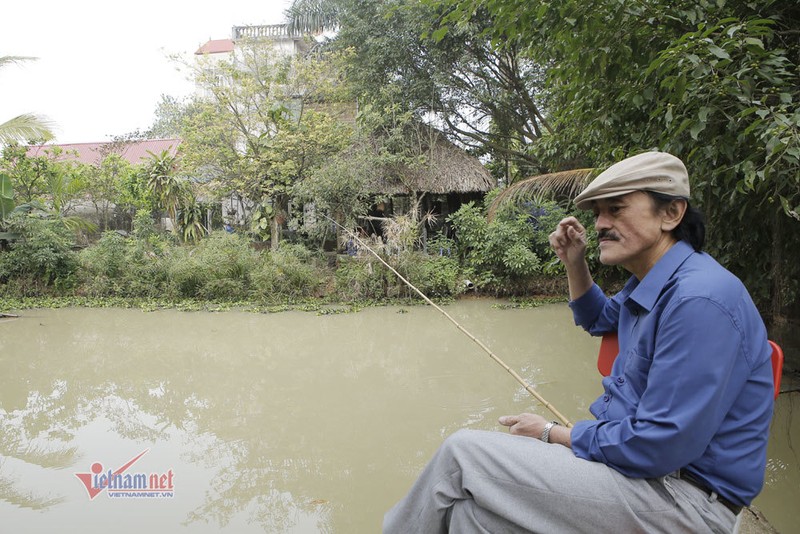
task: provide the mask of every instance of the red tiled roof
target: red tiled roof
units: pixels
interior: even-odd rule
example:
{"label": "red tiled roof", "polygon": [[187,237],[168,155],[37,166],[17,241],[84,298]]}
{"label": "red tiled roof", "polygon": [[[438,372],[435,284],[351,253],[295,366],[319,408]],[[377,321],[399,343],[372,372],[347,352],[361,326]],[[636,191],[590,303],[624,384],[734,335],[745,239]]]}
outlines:
{"label": "red tiled roof", "polygon": [[234,41],[230,39],[220,39],[218,40],[210,40],[199,48],[195,53],[195,55],[200,55],[222,53],[232,52],[234,49]]}
{"label": "red tiled roof", "polygon": [[113,153],[119,154],[131,164],[140,164],[152,157],[148,152],[158,155],[165,150],[173,156],[177,154],[178,148],[182,141],[181,139],[157,139],[153,140],[144,140],[115,143],[108,142],[36,145],[28,146],[26,157],[48,156],[54,147],[58,147],[63,151],[58,160],[76,161],[91,165],[98,165],[106,154]]}

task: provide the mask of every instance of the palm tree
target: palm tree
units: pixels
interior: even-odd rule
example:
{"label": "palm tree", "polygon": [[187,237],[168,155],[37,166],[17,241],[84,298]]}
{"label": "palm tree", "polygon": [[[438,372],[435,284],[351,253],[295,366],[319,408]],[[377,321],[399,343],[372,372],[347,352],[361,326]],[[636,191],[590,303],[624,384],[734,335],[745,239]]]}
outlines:
{"label": "palm tree", "polygon": [[288,31],[292,34],[318,34],[328,31],[334,31],[338,28],[341,11],[340,0],[294,0],[286,13]]}
{"label": "palm tree", "polygon": [[[51,123],[45,119],[30,113],[26,113],[13,118],[3,123],[0,123],[0,146],[15,141],[24,143],[30,140],[51,140],[54,136],[51,130]],[[0,68],[11,63],[18,63],[36,59],[36,58],[16,56],[0,56]]]}
{"label": "palm tree", "polygon": [[492,220],[500,207],[509,202],[515,202],[540,195],[562,195],[568,198],[573,198],[585,188],[591,178],[597,173],[597,169],[589,168],[583,168],[540,175],[525,179],[509,186],[492,201],[487,210],[487,219]]}
{"label": "palm tree", "polygon": [[199,202],[191,191],[187,191],[186,196],[178,213],[178,221],[177,221],[181,236],[185,242],[198,242],[207,232],[203,223],[204,215],[204,210],[203,205]]}
{"label": "palm tree", "polygon": [[176,214],[181,202],[184,191],[182,182],[177,175],[178,165],[178,158],[165,150],[158,155],[148,151],[151,157],[147,165],[148,186],[158,200],[160,205],[167,213],[172,222],[176,224]]}

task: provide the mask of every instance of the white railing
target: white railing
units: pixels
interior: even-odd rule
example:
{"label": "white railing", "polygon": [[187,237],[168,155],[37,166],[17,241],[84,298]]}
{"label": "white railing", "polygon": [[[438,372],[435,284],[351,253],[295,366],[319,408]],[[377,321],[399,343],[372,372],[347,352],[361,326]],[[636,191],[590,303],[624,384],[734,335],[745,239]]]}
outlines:
{"label": "white railing", "polygon": [[232,40],[246,39],[279,38],[299,37],[296,35],[290,35],[286,24],[277,24],[273,25],[234,26],[232,29]]}

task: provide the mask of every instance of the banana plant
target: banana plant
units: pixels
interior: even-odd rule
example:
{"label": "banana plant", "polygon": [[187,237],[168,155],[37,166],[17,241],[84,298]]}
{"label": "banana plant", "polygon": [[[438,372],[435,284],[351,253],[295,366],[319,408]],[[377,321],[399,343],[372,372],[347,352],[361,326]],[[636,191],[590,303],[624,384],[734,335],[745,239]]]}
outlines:
{"label": "banana plant", "polygon": [[78,216],[65,217],[60,215],[57,211],[50,210],[38,200],[16,205],[14,199],[13,189],[10,177],[4,173],[0,173],[0,241],[12,241],[22,238],[20,233],[7,231],[7,219],[12,215],[23,213],[29,215],[33,214],[42,217],[50,218],[57,217],[67,229],[76,232],[80,231],[92,233],[97,231],[97,225]]}
{"label": "banana plant", "polygon": [[4,173],[0,173],[0,220],[4,219],[14,208],[13,190],[10,177]]}
{"label": "banana plant", "polygon": [[15,209],[13,190],[10,177],[4,173],[0,173],[0,240],[10,241],[18,238],[19,234],[5,231],[5,220]]}

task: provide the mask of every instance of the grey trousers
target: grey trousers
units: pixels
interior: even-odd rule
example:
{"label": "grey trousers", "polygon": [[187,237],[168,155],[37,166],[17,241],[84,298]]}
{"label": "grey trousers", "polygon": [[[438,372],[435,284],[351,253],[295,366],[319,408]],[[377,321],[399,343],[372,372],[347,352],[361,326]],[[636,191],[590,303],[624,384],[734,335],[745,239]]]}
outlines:
{"label": "grey trousers", "polygon": [[636,479],[626,477],[603,464],[579,459],[567,447],[500,432],[461,430],[446,439],[405,497],[384,516],[384,534],[441,533],[471,534],[532,533],[556,534],[565,533],[731,533],[736,517],[728,509],[688,482],[670,476],[657,479]]}

